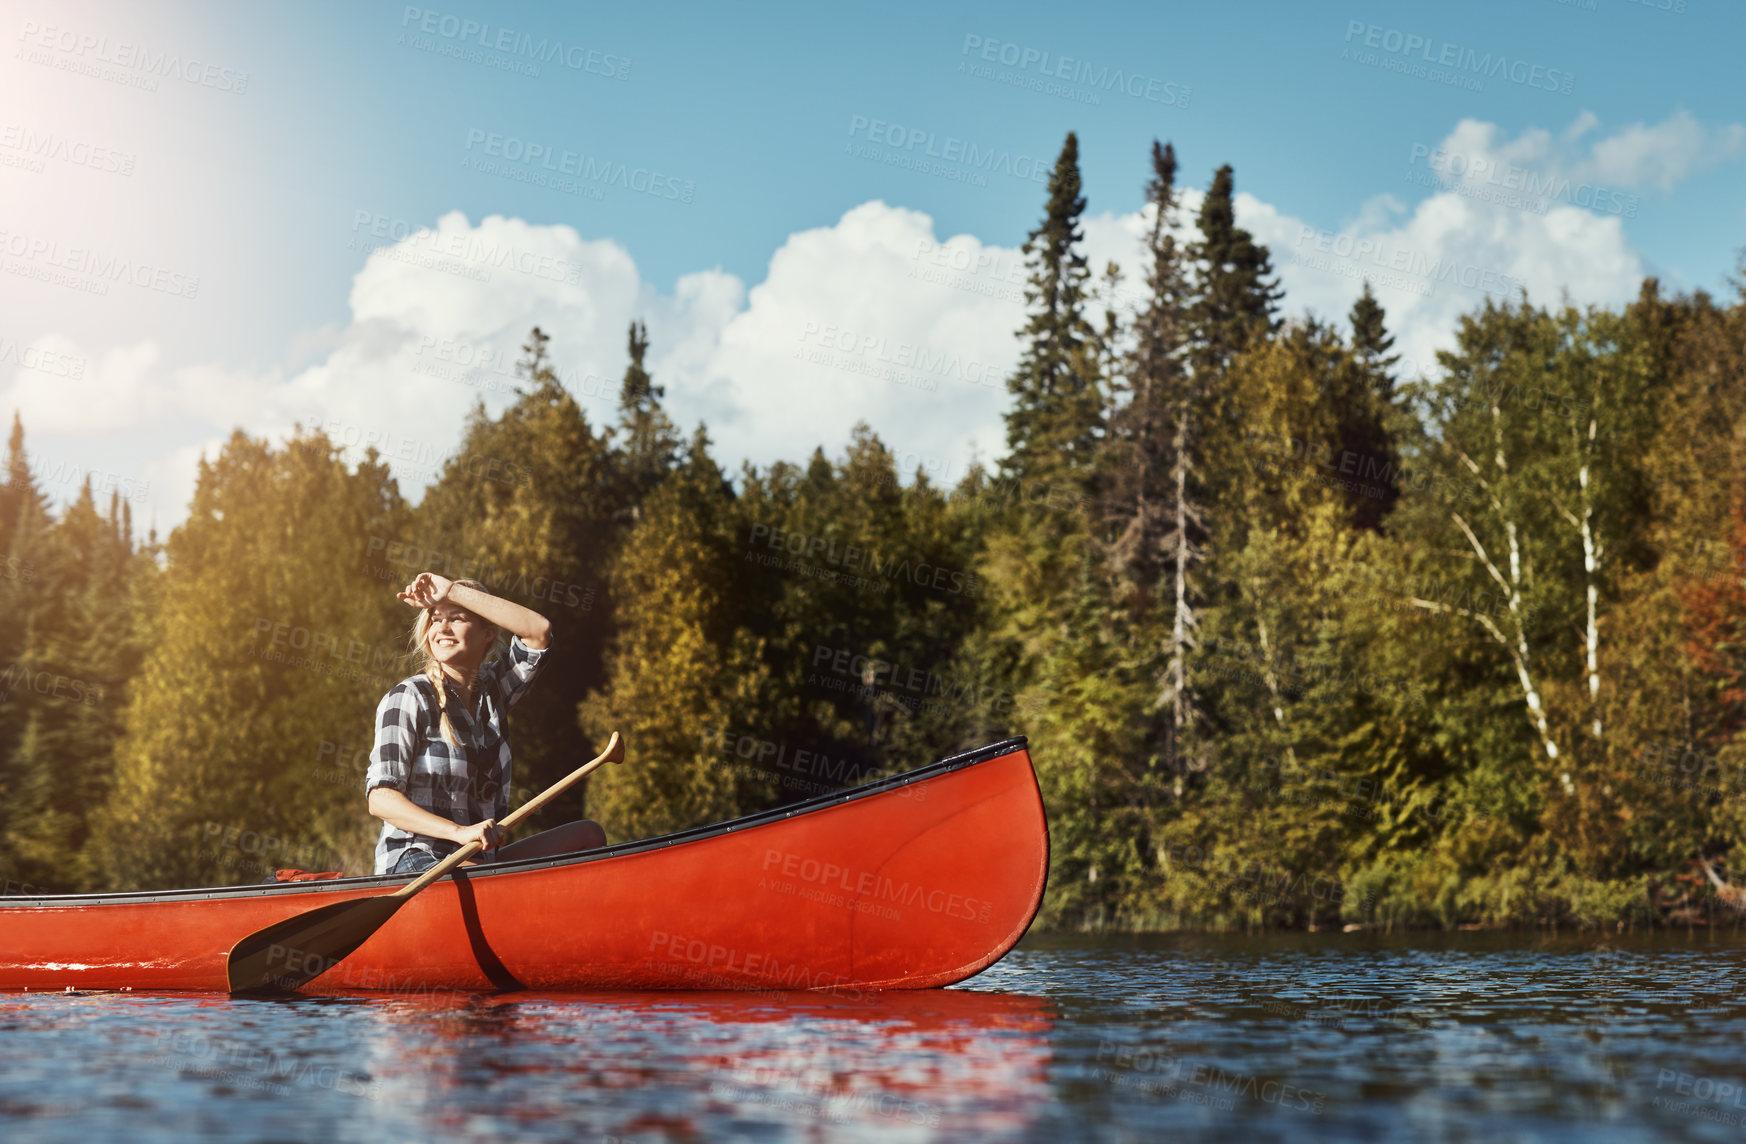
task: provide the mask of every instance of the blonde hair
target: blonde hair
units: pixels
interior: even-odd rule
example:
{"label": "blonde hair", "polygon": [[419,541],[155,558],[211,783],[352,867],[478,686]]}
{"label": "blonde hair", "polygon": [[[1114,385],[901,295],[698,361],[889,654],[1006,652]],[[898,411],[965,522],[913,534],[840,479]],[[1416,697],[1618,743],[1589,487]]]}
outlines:
{"label": "blonde hair", "polygon": [[[441,664],[431,652],[428,643],[432,627],[432,607],[419,610],[410,635],[411,655],[422,659],[420,671],[430,682],[435,692],[440,714],[440,730],[444,741],[453,746],[461,745],[447,709],[447,691]],[[483,592],[489,591],[486,585],[474,579],[456,579],[452,584],[468,587]],[[501,642],[502,630],[469,610],[463,609],[492,629],[494,645]]]}

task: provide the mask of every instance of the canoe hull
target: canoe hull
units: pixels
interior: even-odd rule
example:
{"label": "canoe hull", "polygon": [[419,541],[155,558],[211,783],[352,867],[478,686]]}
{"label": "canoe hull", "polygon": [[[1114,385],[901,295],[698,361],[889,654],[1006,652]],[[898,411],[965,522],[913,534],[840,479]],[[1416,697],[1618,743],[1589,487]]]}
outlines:
{"label": "canoe hull", "polygon": [[[1005,954],[1031,924],[1043,893],[1049,847],[1042,804],[1024,741],[1015,739],[847,794],[711,827],[560,860],[476,868],[423,890],[348,958],[315,978],[304,990],[681,989],[916,989],[946,985],[975,974]],[[287,886],[36,900],[0,906],[0,989],[111,989],[225,991],[227,954],[242,936],[312,908],[392,890],[406,878],[370,878]]]}

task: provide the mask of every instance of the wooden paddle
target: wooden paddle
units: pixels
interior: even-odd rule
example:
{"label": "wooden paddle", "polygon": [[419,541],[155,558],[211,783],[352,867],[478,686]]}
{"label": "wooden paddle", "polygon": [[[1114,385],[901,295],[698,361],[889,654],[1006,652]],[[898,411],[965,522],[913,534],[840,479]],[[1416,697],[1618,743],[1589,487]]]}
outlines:
{"label": "wooden paddle", "polygon": [[[386,895],[351,900],[319,907],[272,924],[241,939],[230,950],[227,963],[228,986],[232,992],[293,990],[322,974],[357,949],[416,894],[483,849],[478,840],[464,845],[401,889]],[[534,813],[600,765],[624,760],[624,744],[618,733],[614,731],[604,752],[500,820],[505,831]]]}

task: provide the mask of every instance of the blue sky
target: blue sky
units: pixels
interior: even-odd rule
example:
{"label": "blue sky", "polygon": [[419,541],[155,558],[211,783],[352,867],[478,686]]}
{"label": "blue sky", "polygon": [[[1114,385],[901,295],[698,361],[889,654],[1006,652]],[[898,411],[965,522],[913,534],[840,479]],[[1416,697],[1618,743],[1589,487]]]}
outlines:
{"label": "blue sky", "polygon": [[[4,1],[0,66],[0,231],[0,391],[45,455],[107,473],[167,523],[181,517],[195,458],[237,426],[273,436],[295,419],[328,421],[360,440],[408,436],[406,485],[452,445],[468,401],[501,407],[508,389],[461,378],[443,343],[508,351],[535,320],[547,326],[572,386],[592,389],[591,417],[610,417],[605,380],[623,371],[623,321],[649,318],[657,373],[681,422],[706,419],[729,463],[840,449],[855,417],[946,471],[998,449],[1004,395],[995,383],[1020,313],[981,284],[913,279],[954,235],[962,262],[1005,268],[1041,211],[1045,188],[1023,172],[1052,162],[1068,129],[1079,133],[1093,255],[1127,257],[1152,138],[1174,141],[1191,190],[1228,162],[1245,197],[1238,217],[1272,245],[1292,312],[1342,313],[1369,270],[1392,266],[1404,346],[1425,361],[1458,313],[1519,282],[1537,299],[1618,304],[1645,273],[1719,293],[1746,237],[1746,99],[1736,66],[1746,15],[1719,0],[1058,5],[538,4],[128,4]],[[107,293],[40,274],[82,249],[199,279],[194,298],[121,282]],[[529,183],[528,145],[683,188],[688,202],[578,178],[570,192]],[[463,271],[453,253],[482,243],[558,267],[558,272]],[[113,78],[142,74],[130,50],[184,67],[149,90]],[[77,144],[133,159],[126,175],[67,158]],[[1526,207],[1510,198],[1510,165],[1554,189]],[[1433,153],[1492,164],[1490,180],[1432,169]],[[86,368],[26,368],[7,340]],[[906,345],[969,367],[918,373]],[[1000,155],[1000,171],[925,156]],[[441,238],[394,243],[443,219]],[[1119,72],[1136,94],[1092,86]],[[534,54],[562,42],[569,62]],[[949,174],[898,164],[921,157]],[[1581,186],[1610,194],[1597,209]]]}

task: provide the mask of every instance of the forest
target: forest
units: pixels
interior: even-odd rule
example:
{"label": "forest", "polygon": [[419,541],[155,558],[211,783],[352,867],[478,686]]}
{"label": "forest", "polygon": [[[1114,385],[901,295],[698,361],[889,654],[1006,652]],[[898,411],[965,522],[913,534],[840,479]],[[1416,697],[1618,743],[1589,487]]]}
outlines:
{"label": "forest", "polygon": [[1732,299],[1669,294],[1651,277],[1621,310],[1489,297],[1462,317],[1433,377],[1402,375],[1384,311],[1367,284],[1344,323],[1286,317],[1268,250],[1234,222],[1232,168],[1215,171],[1195,219],[1184,219],[1175,151],[1160,142],[1134,168],[1148,199],[1137,306],[1115,307],[1116,280],[1084,256],[1078,140],[1067,135],[1024,249],[1027,303],[1007,395],[1005,454],[948,487],[909,472],[867,427],[791,462],[724,472],[703,425],[686,433],[667,415],[642,324],[631,325],[617,421],[593,425],[553,368],[544,329],[528,334],[514,400],[495,417],[477,405],[437,479],[412,501],[378,455],[354,462],[317,425],[276,444],[238,432],[200,468],[186,520],[164,536],[140,535],[121,491],[85,487],[63,507],[43,493],[15,416],[0,503],[0,863],[8,895],[259,882],[282,867],[367,873],[378,822],[366,814],[363,784],[377,699],[414,669],[398,589],[421,571],[472,577],[553,620],[554,660],[514,717],[516,798],[539,791],[622,730],[631,756],[546,813],[533,829],[587,813],[624,841],[815,797],[1009,736],[1027,735],[1050,817],[1051,867],[1042,925],[1063,930],[1737,925],[1746,877],[1746,262]]}

